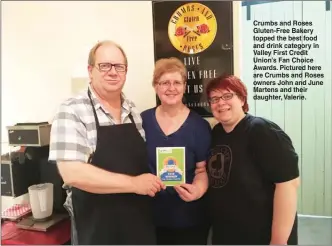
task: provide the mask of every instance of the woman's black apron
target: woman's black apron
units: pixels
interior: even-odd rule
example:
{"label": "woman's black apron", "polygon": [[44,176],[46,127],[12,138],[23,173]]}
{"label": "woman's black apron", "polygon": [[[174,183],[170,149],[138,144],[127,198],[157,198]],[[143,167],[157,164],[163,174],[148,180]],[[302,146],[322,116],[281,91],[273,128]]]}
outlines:
{"label": "woman's black apron", "polygon": [[[75,223],[77,234],[78,244],[83,245],[120,244],[124,245],[151,244],[156,244],[155,237],[155,229],[153,223],[151,204],[152,201],[150,197],[131,193],[113,194],[95,194],[83,191],[76,188],[72,188],[72,199]],[[106,126],[100,126],[94,105],[91,98],[91,93],[89,89],[88,93],[96,122],[97,134],[97,140],[96,149],[91,158],[90,163],[98,167],[111,172],[135,176],[145,173],[149,173],[148,162],[148,157],[145,143],[136,126],[131,114],[128,114],[132,123]]]}

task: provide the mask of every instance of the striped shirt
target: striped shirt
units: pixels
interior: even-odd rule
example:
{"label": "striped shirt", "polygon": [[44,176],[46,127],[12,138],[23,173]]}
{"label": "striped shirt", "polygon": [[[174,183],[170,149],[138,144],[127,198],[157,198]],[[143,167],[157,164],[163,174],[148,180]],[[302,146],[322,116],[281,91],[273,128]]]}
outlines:
{"label": "striped shirt", "polygon": [[[90,154],[94,152],[96,148],[97,136],[96,123],[87,90],[82,93],[74,97],[68,99],[60,105],[52,123],[50,141],[49,161],[76,161],[87,162]],[[128,100],[123,93],[122,96],[121,123],[131,123],[129,116],[129,113],[131,113],[137,128],[137,129],[145,141],[145,134],[142,125],[142,120],[140,114],[132,101]],[[105,108],[99,101],[90,86],[91,95],[100,125],[103,126],[110,125],[114,125],[115,121]]]}

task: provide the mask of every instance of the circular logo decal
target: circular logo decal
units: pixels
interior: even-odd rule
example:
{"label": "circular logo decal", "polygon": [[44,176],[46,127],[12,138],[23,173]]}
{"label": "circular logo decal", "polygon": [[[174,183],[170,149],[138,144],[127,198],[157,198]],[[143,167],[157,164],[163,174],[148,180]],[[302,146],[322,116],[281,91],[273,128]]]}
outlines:
{"label": "circular logo decal", "polygon": [[217,22],[214,14],[211,9],[204,5],[200,3],[188,3],[178,8],[173,14],[170,19],[168,27],[168,35],[171,42],[174,47],[179,51],[186,54],[196,54],[201,52],[208,48],[213,42],[215,38],[217,30]]}

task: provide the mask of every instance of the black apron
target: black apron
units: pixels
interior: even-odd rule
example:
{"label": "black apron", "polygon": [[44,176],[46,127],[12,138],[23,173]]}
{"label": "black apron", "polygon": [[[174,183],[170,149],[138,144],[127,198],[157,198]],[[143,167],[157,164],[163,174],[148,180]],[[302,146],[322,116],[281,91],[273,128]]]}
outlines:
{"label": "black apron", "polygon": [[[94,194],[76,188],[72,188],[72,198],[76,230],[77,230],[78,245],[107,245],[116,244],[121,245],[156,244],[155,233],[155,229],[153,223],[151,203],[153,199],[148,196],[138,195],[133,193],[111,194]],[[100,126],[91,96],[90,89],[88,93],[96,122],[97,136],[96,150],[91,157],[91,164],[108,171],[118,173],[135,176],[145,173],[149,173],[147,149],[143,139],[136,127],[135,123],[131,114],[129,116],[132,123],[106,126]]]}

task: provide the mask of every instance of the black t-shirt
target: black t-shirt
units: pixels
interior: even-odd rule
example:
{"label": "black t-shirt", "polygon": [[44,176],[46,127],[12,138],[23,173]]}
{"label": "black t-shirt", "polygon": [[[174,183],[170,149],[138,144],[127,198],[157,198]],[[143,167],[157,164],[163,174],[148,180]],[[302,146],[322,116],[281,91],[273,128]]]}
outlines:
{"label": "black t-shirt", "polygon": [[[213,244],[270,244],[271,236],[275,183],[285,182],[299,177],[298,156],[293,147],[291,139],[287,135],[278,125],[265,119],[247,114],[230,133],[226,133],[220,123],[213,127],[211,152],[208,163],[208,169],[210,186],[208,193],[211,217],[213,228]],[[296,219],[288,244],[297,244],[297,217]]]}

